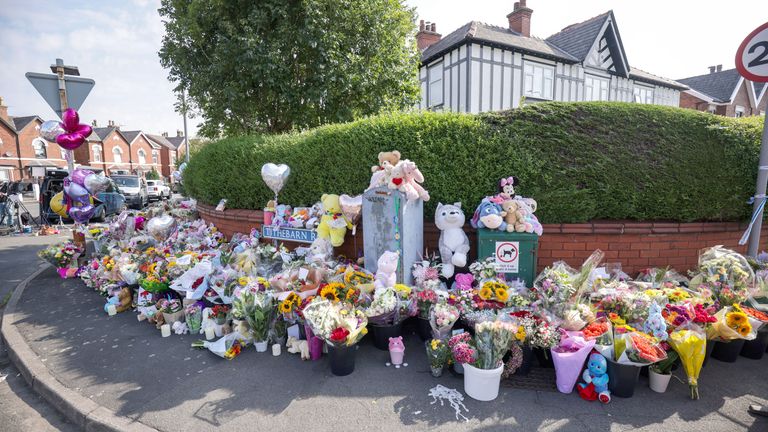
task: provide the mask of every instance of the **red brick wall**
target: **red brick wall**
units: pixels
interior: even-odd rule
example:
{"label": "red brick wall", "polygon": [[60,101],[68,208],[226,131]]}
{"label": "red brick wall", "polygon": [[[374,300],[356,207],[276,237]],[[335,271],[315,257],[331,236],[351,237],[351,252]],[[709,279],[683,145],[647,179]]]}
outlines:
{"label": "red brick wall", "polygon": [[[152,148],[149,142],[141,135],[138,135],[130,145],[133,164],[135,170],[142,169],[146,172],[150,171],[154,165],[152,163]],[[139,154],[139,150],[143,150],[145,155],[145,164],[140,164]],[[160,173],[159,159],[158,164],[155,168]]]}
{"label": "red brick wall", "polygon": [[740,87],[733,100],[731,104],[726,107],[726,111],[725,115],[729,117],[735,117],[736,106],[738,105],[744,108],[744,116],[751,116],[756,114],[751,103],[750,104],[749,92],[747,88],[748,82],[745,80]]}
{"label": "red brick wall", "polygon": [[0,121],[0,167],[11,167],[13,170],[5,170],[9,172],[9,179],[15,180],[19,180],[21,176],[17,158],[16,135],[14,130],[4,123]]}
{"label": "red brick wall", "polygon": [[[731,222],[689,223],[596,222],[583,224],[554,224],[544,225],[544,235],[540,238],[538,266],[539,271],[556,261],[563,260],[577,268],[596,248],[605,252],[605,262],[620,262],[624,271],[633,276],[642,269],[648,267],[671,267],[683,272],[696,266],[699,250],[710,246],[723,245],[745,253],[745,246],[738,246],[738,241],[745,230],[745,224]],[[262,211],[232,209],[217,213],[211,206],[199,204],[198,208],[202,218],[213,224],[228,237],[237,232],[248,233],[253,227],[260,228],[263,221]],[[363,226],[358,226],[356,238],[348,234],[344,245],[335,252],[350,257],[355,256],[355,240],[357,244],[358,255],[363,253]],[[424,222],[424,245],[427,250],[436,252],[438,248],[439,231],[432,222]],[[467,231],[471,244],[470,260],[476,259],[476,231],[468,227]],[[768,249],[768,226],[763,230],[761,246]]]}
{"label": "red brick wall", "polygon": [[128,170],[132,171],[130,161],[130,150],[127,142],[120,133],[113,131],[105,138],[102,144],[105,158],[105,163],[107,167],[115,165],[115,161],[113,151],[114,147],[119,147],[122,151],[122,164],[107,170],[107,174],[113,173],[116,169]]}
{"label": "red brick wall", "polygon": [[48,159],[36,159],[34,148],[32,144],[34,139],[39,138],[39,127],[42,123],[40,120],[36,119],[26,125],[19,133],[19,138],[20,156],[22,160],[24,178],[29,178],[31,172],[27,167],[33,160],[42,162],[52,166],[63,168],[67,168],[67,162],[62,158],[61,147],[54,143],[47,143],[46,154]]}

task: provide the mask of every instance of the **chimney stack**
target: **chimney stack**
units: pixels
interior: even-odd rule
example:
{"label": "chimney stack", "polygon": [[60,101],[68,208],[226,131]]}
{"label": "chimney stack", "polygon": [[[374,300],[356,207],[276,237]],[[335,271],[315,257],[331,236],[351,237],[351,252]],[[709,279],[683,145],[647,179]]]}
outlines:
{"label": "chimney stack", "polygon": [[161,134],[162,136],[167,138],[168,136],[168,132],[164,132]]}
{"label": "chimney stack", "polygon": [[722,64],[718,64],[720,65],[717,65],[716,70],[716,72],[721,72],[722,70]]}
{"label": "chimney stack", "polygon": [[179,130],[177,130],[177,135],[175,136],[179,137],[183,137],[184,136],[183,131]]}
{"label": "chimney stack", "polygon": [[714,66],[710,66],[709,69],[709,73],[712,74],[716,72],[716,68],[718,67]]}
{"label": "chimney stack", "polygon": [[509,28],[525,37],[530,37],[530,29],[531,17],[533,10],[526,6],[526,0],[520,0],[514,3],[514,10],[507,16],[509,23]]}
{"label": "chimney stack", "polygon": [[9,121],[8,112],[8,107],[4,105],[2,96],[1,98],[0,96],[0,118],[1,118],[6,121]]}
{"label": "chimney stack", "polygon": [[418,49],[421,51],[423,51],[430,46],[435,43],[441,40],[441,35],[436,32],[436,23],[425,22],[424,20],[420,20],[419,31],[416,36]]}
{"label": "chimney stack", "polygon": [[92,127],[96,128],[97,126],[98,128],[98,124],[96,119],[95,118],[92,122]]}

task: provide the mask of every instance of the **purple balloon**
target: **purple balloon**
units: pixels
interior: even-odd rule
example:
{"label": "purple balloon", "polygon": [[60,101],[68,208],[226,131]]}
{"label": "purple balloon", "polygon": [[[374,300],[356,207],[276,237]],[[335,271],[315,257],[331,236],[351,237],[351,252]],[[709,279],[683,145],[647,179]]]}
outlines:
{"label": "purple balloon", "polygon": [[56,137],[56,141],[58,145],[65,149],[69,150],[73,150],[79,147],[85,140],[87,138],[78,133],[64,133],[66,134],[61,134]]}
{"label": "purple balloon", "polygon": [[64,129],[68,132],[75,132],[79,124],[80,118],[79,120],[79,115],[76,110],[71,108],[67,108],[63,113],[62,118],[62,122]]}
{"label": "purple balloon", "polygon": [[85,137],[86,138],[91,135],[92,131],[92,127],[86,124],[79,124],[75,129],[73,132],[81,135]]}
{"label": "purple balloon", "polygon": [[88,198],[89,193],[86,188],[76,183],[70,181],[69,183],[64,185],[64,191],[72,200],[77,200],[83,197]]}
{"label": "purple balloon", "polygon": [[75,169],[69,176],[72,182],[85,187],[85,179],[88,175],[95,174],[93,171],[85,169]]}
{"label": "purple balloon", "polygon": [[89,204],[81,207],[74,207],[74,206],[69,209],[69,215],[76,223],[83,224],[88,222],[95,213],[95,207]]}

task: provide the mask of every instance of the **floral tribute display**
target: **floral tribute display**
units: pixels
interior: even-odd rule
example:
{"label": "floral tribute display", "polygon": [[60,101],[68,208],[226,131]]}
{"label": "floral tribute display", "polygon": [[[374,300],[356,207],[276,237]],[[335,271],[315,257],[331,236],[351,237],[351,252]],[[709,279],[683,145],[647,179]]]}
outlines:
{"label": "floral tribute display", "polygon": [[[167,336],[169,324],[176,334],[191,333],[198,341],[193,344],[227,360],[270,350],[279,356],[281,346],[307,360],[329,361],[333,375],[353,373],[355,357],[368,356],[377,360],[383,353],[366,346],[393,343],[408,351],[408,361],[444,380],[443,370],[451,364],[452,375],[463,373],[465,394],[485,402],[498,396],[501,379],[519,379],[533,366],[533,356],[563,393],[577,392],[607,402],[623,388],[635,386],[640,367],[653,366],[652,371],[665,371],[681,364],[678,374],[687,378],[686,394],[695,399],[708,372],[702,369],[709,344],[736,344],[757,340],[768,314],[755,298],[768,292],[768,254],[752,260],[719,245],[702,251],[696,268],[686,276],[669,268],[647,268],[634,280],[597,250],[581,263],[556,262],[542,270],[528,285],[510,282],[497,272],[493,258],[472,262],[450,262],[456,272],[448,272],[438,256],[426,255],[409,268],[413,282],[405,286],[398,252],[382,252],[375,270],[334,253],[333,245],[343,240],[348,221],[357,221],[358,201],[344,194],[338,203],[341,210],[323,210],[332,196],[328,194],[318,208],[297,206],[289,213],[287,203],[270,202],[274,229],[321,226],[325,234],[311,244],[293,248],[263,239],[258,229],[226,238],[216,227],[197,218],[194,200],[170,200],[140,212],[124,211],[101,226],[89,227],[97,247],[91,257],[70,242],[41,250],[39,257],[81,280],[105,298],[105,310],[115,313],[134,310],[139,320]],[[535,201],[515,196],[515,177],[508,177],[500,195],[486,199],[476,215],[476,226],[504,228],[505,233],[541,232],[533,216]],[[398,187],[408,182],[409,201],[427,199],[417,180],[404,177],[416,167],[401,163],[398,152],[396,160],[380,159],[375,178]],[[414,350],[410,324],[425,329],[424,343]],[[348,214],[338,227],[331,214]],[[286,179],[274,172],[274,187]]]}

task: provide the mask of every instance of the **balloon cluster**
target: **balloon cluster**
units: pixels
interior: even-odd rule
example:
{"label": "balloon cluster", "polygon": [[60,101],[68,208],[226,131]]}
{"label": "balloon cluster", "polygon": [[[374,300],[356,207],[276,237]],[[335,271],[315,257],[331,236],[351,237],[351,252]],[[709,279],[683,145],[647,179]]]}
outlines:
{"label": "balloon cluster", "polygon": [[84,124],[80,124],[79,115],[76,110],[70,108],[64,111],[61,122],[53,120],[45,121],[40,128],[40,136],[47,141],[58,144],[63,148],[69,150],[74,150],[83,144],[92,132],[91,126]]}
{"label": "balloon cluster", "polygon": [[182,183],[183,177],[183,173],[187,166],[187,162],[183,162],[179,167],[177,171],[176,169],[172,174],[172,176],[176,182]]}
{"label": "balloon cluster", "polygon": [[67,177],[63,180],[63,190],[52,197],[50,204],[51,210],[63,217],[68,216],[76,222],[81,224],[89,221],[94,214],[96,209],[93,204],[92,196],[102,192],[106,191],[109,186],[110,182],[108,178],[101,174],[97,174],[92,171],[83,169],[76,169]]}

